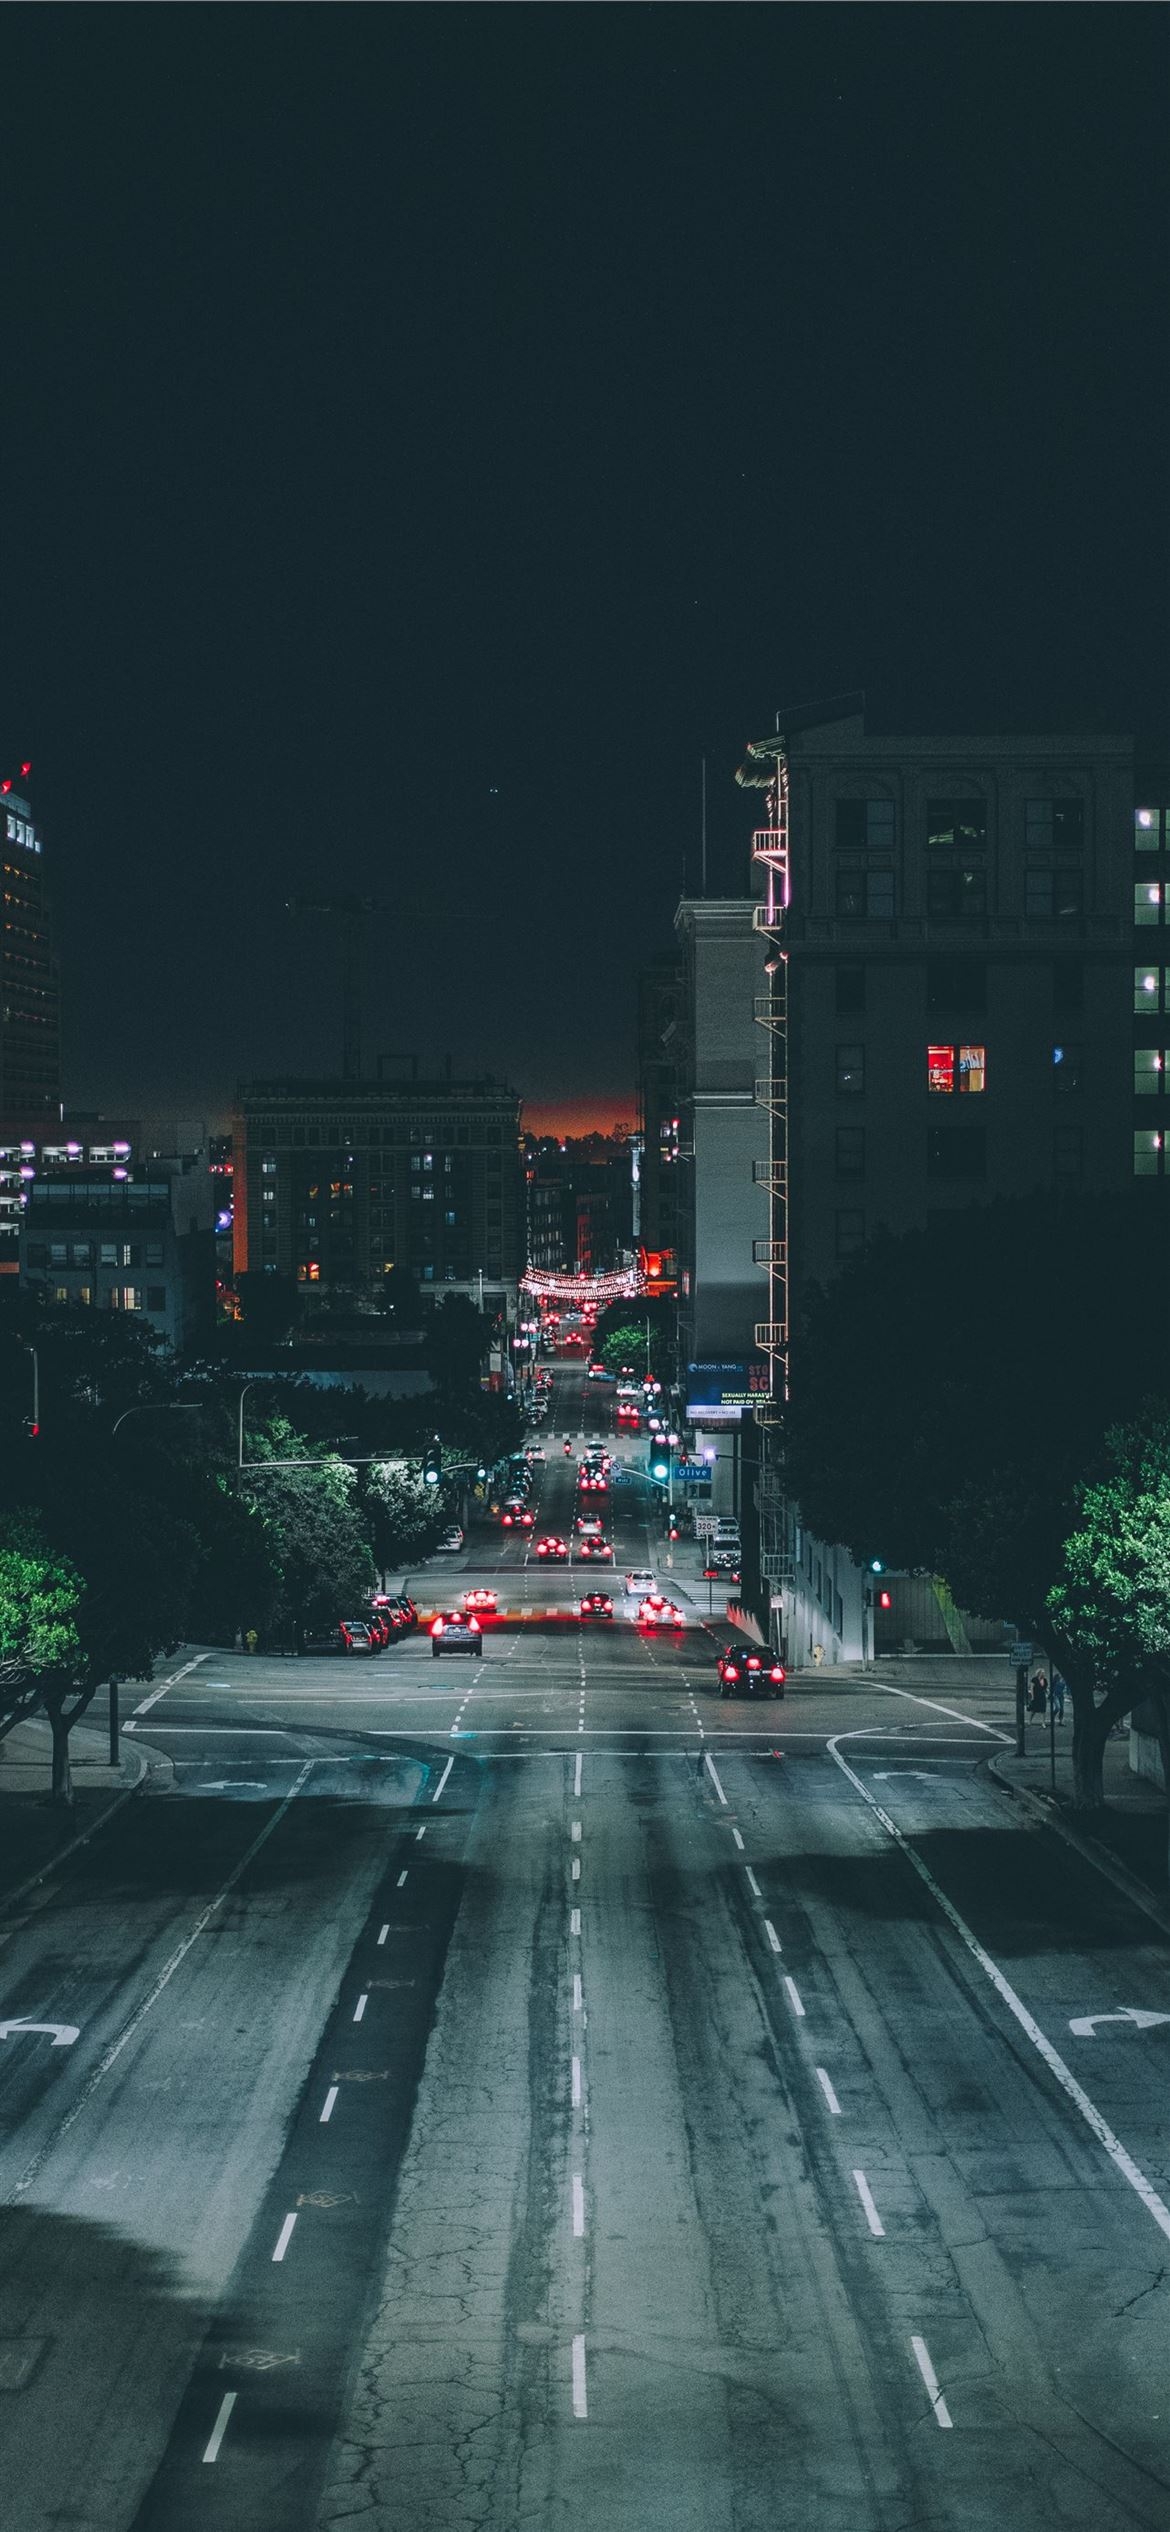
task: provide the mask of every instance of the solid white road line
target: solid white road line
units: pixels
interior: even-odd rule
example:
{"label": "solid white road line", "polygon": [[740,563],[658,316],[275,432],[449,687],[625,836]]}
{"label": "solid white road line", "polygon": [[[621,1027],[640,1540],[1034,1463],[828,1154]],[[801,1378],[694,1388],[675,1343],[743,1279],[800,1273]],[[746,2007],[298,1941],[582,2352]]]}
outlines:
{"label": "solid white road line", "polygon": [[104,2053],[71,2108],[30,2161],[11,2190],[9,2204],[26,2194],[59,2142],[68,2133],[174,1976],[193,1946],[284,1817],[313,1770],[314,1760],[304,1762],[295,1782],[211,1900],[201,1912],[189,1934],[180,1943],[117,2038]]}
{"label": "solid white road line", "polygon": [[804,2018],[805,2010],[804,2006],[794,1982],[790,1976],[785,1976],[783,1983],[788,1994],[790,2004],[795,2015]]}
{"label": "solid white road line", "polygon": [[580,1973],[575,1973],[573,1980],[573,2013],[581,2013],[583,2005],[582,1982]]}
{"label": "solid white road line", "polygon": [[387,1939],[390,1928],[387,1922],[381,1926],[377,1939],[377,1947],[384,1947]]}
{"label": "solid white road line", "polygon": [[815,2071],[831,2113],[835,2115],[841,2115],[841,2106],[827,2072],[818,2066]]}
{"label": "solid white road line", "polygon": [[585,2228],[585,2213],[583,2183],[581,2176],[572,2175],[572,2228],[574,2237],[582,2238]]}
{"label": "solid white road line", "polygon": [[581,2420],[587,2418],[586,2365],[585,2340],[583,2335],[576,2335],[572,2342],[572,2402],[574,2415]]}
{"label": "solid white road line", "polygon": [[570,1936],[580,1937],[581,1931],[581,1918],[579,1908],[575,1908],[571,1911],[570,1922]]}
{"label": "solid white road line", "polygon": [[443,1791],[453,1766],[453,1756],[448,1759],[432,1798],[432,1803],[437,1803]]}
{"label": "solid white road line", "polygon": [[721,1804],[726,1808],[727,1798],[709,1752],[705,1757],[705,1765],[710,1775]]}
{"label": "solid white road line", "polygon": [[870,2231],[876,2237],[884,2237],[885,2229],[879,2215],[864,2173],[860,2170],[854,2169],[852,2176],[865,2212]]}
{"label": "solid white road line", "polygon": [[363,2019],[368,2001],[368,1990],[360,1995],[355,2006],[353,2017],[354,2023],[360,2023]]}
{"label": "solid white road line", "polygon": [[772,1951],[779,1954],[782,1948],[771,1919],[764,1919],[765,1928]]}
{"label": "solid white road line", "polygon": [[329,2122],[338,2096],[338,2088],[335,2084],[328,2089],[320,2116],[319,2123],[324,2124]]}
{"label": "solid white road line", "polygon": [[962,1714],[959,1710],[877,1679],[871,1683],[883,1692],[920,1705],[963,1723],[971,1730],[987,1734],[1009,1744],[1013,1736],[993,1726],[984,1723],[974,1716]]}
{"label": "solid white road line", "polygon": [[752,1868],[745,1868],[747,1880],[754,1895],[758,1898],[762,1898],[762,1892]]}
{"label": "solid white road line", "polygon": [[272,2256],[273,2263],[283,2262],[297,2219],[296,2212],[290,2212],[284,2219]]}
{"label": "solid white road line", "polygon": [[581,2072],[581,2060],[575,2056],[571,2060],[572,2105],[580,2108],[582,2095]]}
{"label": "solid white road line", "polygon": [[577,1752],[576,1757],[574,1784],[574,1796],[579,1798],[582,1788],[582,1773],[583,1753]]}
{"label": "solid white road line", "polygon": [[913,2335],[910,2343],[936,2417],[936,2421],[940,2428],[951,2428],[953,2423],[939,2385],[936,2373],[924,2340],[919,2336]]}
{"label": "solid white road line", "polygon": [[1003,1973],[956,1908],[915,1849],[844,1758],[832,1737],[825,1746],[929,1890],[961,1941],[986,1974],[1007,2007],[1117,2169],[1132,2188],[1165,2237],[1170,2241],[1170,2209],[1127,2151],[1028,2010]]}
{"label": "solid white road line", "polygon": [[740,1851],[744,1851],[744,1840],[738,1828],[732,1825],[732,1835],[737,1847]]}
{"label": "solid white road line", "polygon": [[406,1868],[398,1876],[396,1887],[400,1889],[403,1887],[408,1877]]}
{"label": "solid white road line", "polygon": [[217,2460],[227,2426],[238,2396],[234,2390],[223,2395],[210,2438],[202,2456],[203,2463],[213,2463]]}

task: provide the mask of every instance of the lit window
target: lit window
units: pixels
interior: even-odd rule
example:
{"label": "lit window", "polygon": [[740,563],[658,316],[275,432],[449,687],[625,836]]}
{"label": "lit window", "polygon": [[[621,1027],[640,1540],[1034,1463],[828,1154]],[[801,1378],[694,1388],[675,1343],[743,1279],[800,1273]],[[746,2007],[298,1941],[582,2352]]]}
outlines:
{"label": "lit window", "polygon": [[986,1087],[986,1054],[983,1045],[965,1044],[930,1044],[927,1049],[928,1071],[928,1092],[936,1094],[967,1094],[982,1093]]}
{"label": "lit window", "polygon": [[1144,851],[1158,851],[1162,845],[1168,814],[1165,809],[1145,807],[1135,810],[1134,821],[1134,841],[1136,849]]}
{"label": "lit window", "polygon": [[985,800],[972,798],[963,800],[932,800],[927,803],[927,842],[929,847],[943,849],[949,847],[985,849],[987,841],[987,808]]}
{"label": "lit window", "polygon": [[1165,1174],[1165,1138],[1159,1130],[1135,1129],[1133,1140],[1133,1171],[1135,1175],[1158,1176]]}
{"label": "lit window", "polygon": [[1159,925],[1165,921],[1165,892],[1161,883],[1143,881],[1135,884],[1133,892],[1134,904],[1134,922],[1136,926]]}
{"label": "lit window", "polygon": [[1134,1049],[1134,1094],[1158,1096],[1163,1094],[1166,1075],[1166,1050],[1141,1047]]}
{"label": "lit window", "polygon": [[1134,972],[1134,1008],[1137,1013],[1158,1014],[1163,1008],[1163,982],[1166,971],[1159,968],[1137,967]]}

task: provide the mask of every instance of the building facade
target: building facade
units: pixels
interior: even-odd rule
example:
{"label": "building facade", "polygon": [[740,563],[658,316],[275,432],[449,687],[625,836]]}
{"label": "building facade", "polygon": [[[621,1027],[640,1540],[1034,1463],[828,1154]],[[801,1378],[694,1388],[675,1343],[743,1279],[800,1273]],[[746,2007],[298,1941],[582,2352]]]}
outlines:
{"label": "building facade", "polygon": [[281,1272],[305,1290],[373,1296],[399,1278],[423,1288],[471,1284],[482,1276],[514,1285],[523,1269],[524,1221],[519,1142],[520,1105],[516,1092],[491,1079],[398,1083],[278,1080],[255,1082],[241,1089],[234,1126],[234,1273]]}
{"label": "building facade", "polygon": [[171,1350],[184,1351],[206,1340],[215,1322],[215,1194],[206,1152],[183,1158],[104,1164],[72,1159],[51,1163],[29,1184],[18,1237],[21,1285],[53,1307],[74,1305],[131,1312],[154,1330]]}
{"label": "building facade", "polygon": [[658,1260],[649,1280],[661,1288],[673,1286],[677,1279],[680,1109],[679,1069],[683,970],[680,958],[667,956],[643,971],[638,980],[636,1064],[639,1149],[637,1218],[633,1234],[644,1261]]}
{"label": "building facade", "polygon": [[3,937],[0,946],[0,1139],[10,1140],[10,1123],[61,1116],[61,1032],[59,975],[50,889],[43,838],[36,827],[28,800],[6,783],[0,792],[3,845]]}

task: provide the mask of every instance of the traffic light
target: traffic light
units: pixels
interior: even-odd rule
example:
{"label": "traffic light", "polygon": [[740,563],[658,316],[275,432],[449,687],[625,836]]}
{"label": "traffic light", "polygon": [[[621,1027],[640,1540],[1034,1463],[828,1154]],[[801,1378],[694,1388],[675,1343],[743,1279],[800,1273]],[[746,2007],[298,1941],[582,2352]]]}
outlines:
{"label": "traffic light", "polygon": [[659,1482],[664,1483],[668,1480],[670,1472],[669,1458],[664,1448],[656,1448],[650,1462],[650,1471],[652,1478]]}
{"label": "traffic light", "polygon": [[436,1436],[426,1450],[423,1463],[423,1479],[426,1486],[434,1487],[440,1485],[442,1474],[442,1455],[440,1441]]}
{"label": "traffic light", "polygon": [[40,1423],[29,1416],[23,1420],[25,1435],[31,1439],[40,1437]]}
{"label": "traffic light", "polygon": [[887,1588],[881,1588],[876,1595],[876,1604],[880,1610],[888,1611],[892,1606],[892,1592]]}
{"label": "traffic light", "polygon": [[885,1570],[884,1560],[875,1557],[871,1559],[870,1569],[875,1574],[882,1574]]}

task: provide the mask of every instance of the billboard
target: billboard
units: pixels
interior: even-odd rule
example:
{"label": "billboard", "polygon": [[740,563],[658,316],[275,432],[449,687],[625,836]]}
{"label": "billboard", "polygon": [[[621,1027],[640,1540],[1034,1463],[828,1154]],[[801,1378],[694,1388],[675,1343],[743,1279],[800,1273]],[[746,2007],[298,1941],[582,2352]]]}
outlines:
{"label": "billboard", "polygon": [[687,1364],[687,1415],[690,1420],[699,1424],[738,1423],[760,1398],[769,1396],[769,1377],[766,1364],[747,1366],[744,1362],[703,1362]]}

